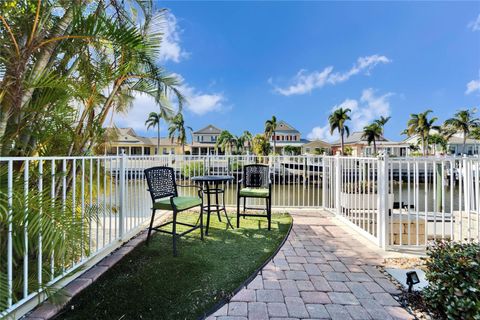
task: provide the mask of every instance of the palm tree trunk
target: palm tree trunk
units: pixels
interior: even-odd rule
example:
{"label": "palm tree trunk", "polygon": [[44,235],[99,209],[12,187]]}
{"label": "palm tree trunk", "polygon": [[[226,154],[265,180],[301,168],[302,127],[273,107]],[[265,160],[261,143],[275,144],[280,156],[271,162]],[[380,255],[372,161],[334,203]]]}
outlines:
{"label": "palm tree trunk", "polygon": [[464,133],[463,139],[462,154],[465,154],[466,138],[466,136]]}
{"label": "palm tree trunk", "polygon": [[161,154],[160,153],[160,118],[157,125],[157,155]]}
{"label": "palm tree trunk", "polygon": [[344,150],[344,136],[343,132],[340,132],[341,138],[341,154],[344,155],[345,155]]}
{"label": "palm tree trunk", "polygon": [[374,154],[377,154],[376,140],[374,138],[373,140]]}

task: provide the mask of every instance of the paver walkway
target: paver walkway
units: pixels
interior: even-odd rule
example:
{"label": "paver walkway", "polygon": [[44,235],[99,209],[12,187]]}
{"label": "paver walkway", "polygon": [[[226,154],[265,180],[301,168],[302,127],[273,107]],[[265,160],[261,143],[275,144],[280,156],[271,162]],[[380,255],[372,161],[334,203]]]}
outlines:
{"label": "paver walkway", "polygon": [[348,230],[328,214],[317,211],[315,213],[299,212],[292,214],[294,221],[293,229],[287,241],[276,256],[249,285],[232,298],[230,302],[211,316],[208,320],[284,319],[413,319],[413,316],[401,307],[391,294],[401,293],[375,266],[383,262],[381,251]]}

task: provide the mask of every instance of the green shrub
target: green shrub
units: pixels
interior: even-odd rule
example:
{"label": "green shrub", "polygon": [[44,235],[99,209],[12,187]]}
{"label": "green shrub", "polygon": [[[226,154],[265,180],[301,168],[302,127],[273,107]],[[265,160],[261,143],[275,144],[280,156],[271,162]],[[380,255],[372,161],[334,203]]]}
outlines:
{"label": "green shrub", "polygon": [[426,257],[426,277],[429,282],[429,286],[423,291],[425,301],[429,309],[433,312],[446,319],[480,319],[480,245],[477,243],[467,243],[463,244],[459,243],[444,241],[446,242],[435,242],[427,248],[428,259]]}
{"label": "green shrub", "polygon": [[182,175],[185,177],[190,177],[203,175],[205,170],[203,161],[193,161],[195,162],[188,163],[182,166]]}

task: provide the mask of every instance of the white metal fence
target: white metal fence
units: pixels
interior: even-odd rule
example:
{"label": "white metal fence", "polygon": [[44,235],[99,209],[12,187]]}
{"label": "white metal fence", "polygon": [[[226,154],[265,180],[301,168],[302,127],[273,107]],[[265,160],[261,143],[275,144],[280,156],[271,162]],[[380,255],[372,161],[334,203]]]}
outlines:
{"label": "white metal fence", "polygon": [[389,158],[388,156],[379,158],[345,157],[336,157],[323,158],[325,178],[322,184],[326,194],[324,208],[332,212],[360,232],[383,248],[392,247],[425,246],[430,240],[450,240],[467,242],[480,240],[480,159],[476,157],[463,157]]}
{"label": "white metal fence", "polygon": [[[151,202],[143,174],[145,168],[161,165],[174,167],[179,184],[190,184],[193,175],[234,175],[234,181],[225,184],[225,205],[236,206],[237,181],[241,178],[244,165],[254,163],[268,164],[271,172],[273,207],[325,208],[383,248],[393,246],[423,246],[431,239],[450,239],[458,241],[478,241],[480,237],[480,171],[478,158],[381,158],[322,156],[168,156],[131,156],[0,158],[0,311],[5,315],[32,300],[40,292],[94,257],[111,251],[124,240],[136,234],[149,221]],[[252,199],[248,206],[262,205],[261,199]]]}

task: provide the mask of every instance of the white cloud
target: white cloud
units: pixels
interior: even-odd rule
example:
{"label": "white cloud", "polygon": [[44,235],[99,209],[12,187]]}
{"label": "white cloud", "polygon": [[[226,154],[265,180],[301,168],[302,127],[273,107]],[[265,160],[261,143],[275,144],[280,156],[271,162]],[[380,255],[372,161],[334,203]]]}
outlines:
{"label": "white cloud", "polygon": [[[362,128],[381,116],[385,117],[390,115],[390,104],[389,99],[394,93],[388,93],[378,96],[375,90],[371,88],[363,90],[361,97],[358,100],[354,99],[347,99],[331,108],[332,112],[340,108],[347,108],[351,109],[350,115],[351,119],[348,123],[351,132],[364,130]],[[333,141],[338,139],[338,134],[330,135],[330,130],[328,121],[322,126],[315,126],[307,136],[308,139],[319,139],[329,141]]]}
{"label": "white cloud", "polygon": [[186,83],[182,76],[178,74],[174,74],[179,80],[182,83],[179,87],[180,92],[184,95],[187,101],[185,105],[186,109],[197,115],[203,115],[209,112],[218,111],[222,110],[226,101],[226,99],[223,93],[205,93],[193,87]]}
{"label": "white cloud", "polygon": [[480,13],[475,20],[470,22],[467,27],[471,30],[474,31],[480,31]]}
{"label": "white cloud", "polygon": [[[209,112],[225,110],[225,105],[226,99],[223,93],[205,93],[187,84],[181,76],[177,74],[176,75],[182,83],[178,88],[187,100],[185,104],[185,109],[197,115],[203,115]],[[142,94],[137,94],[132,106],[126,114],[115,114],[115,118],[114,121],[117,127],[130,127],[135,130],[142,131],[146,130],[145,121],[150,112],[158,112],[158,106],[152,97]],[[162,134],[166,128],[165,122],[161,123]],[[172,100],[172,105],[175,105],[175,99]]]}
{"label": "white cloud", "polygon": [[209,112],[218,111],[222,109],[226,100],[222,93],[217,93],[207,94],[199,91],[192,87],[187,85],[183,85],[180,90],[185,96],[187,100],[186,108],[190,111],[198,115],[203,115]]}
{"label": "white cloud", "polygon": [[465,92],[467,95],[477,91],[480,92],[480,79],[478,80],[473,80],[467,83],[467,88]]}
{"label": "white cloud", "polygon": [[168,61],[173,61],[177,63],[183,59],[188,57],[189,53],[182,49],[180,44],[181,42],[180,38],[181,30],[179,29],[176,17],[171,13],[167,11],[164,16],[160,29],[163,34],[162,40],[159,52],[159,59],[161,63]]}
{"label": "white cloud", "polygon": [[330,128],[328,124],[321,127],[322,126],[317,126],[312,129],[311,132],[307,134],[307,139],[312,140],[319,140],[331,142],[337,139],[338,139],[338,135],[335,131],[333,135],[330,134]]}
{"label": "white cloud", "polygon": [[[154,99],[144,94],[137,94],[134,101],[132,106],[127,113],[115,114],[114,117],[114,121],[116,126],[121,128],[126,127],[132,128],[136,131],[145,131],[146,129],[145,122],[147,118],[149,113],[154,112],[159,112],[159,108]],[[161,131],[163,137],[167,127],[165,121],[161,121],[160,126]]]}
{"label": "white cloud", "polygon": [[307,74],[307,71],[303,69],[299,71],[293,79],[294,84],[284,89],[277,87],[276,86],[275,91],[285,96],[288,96],[298,94],[303,94],[311,92],[313,89],[322,87],[326,84],[329,76],[334,68],[330,66],[321,71],[315,71],[311,73]]}
{"label": "white cloud", "polygon": [[[385,56],[375,55],[358,58],[356,62],[351,69],[345,72],[338,72],[332,73],[333,69],[333,66],[329,66],[320,71],[314,71],[309,73],[304,69],[300,70],[291,80],[292,84],[284,88],[275,86],[274,91],[285,96],[296,95],[309,93],[315,89],[321,88],[327,84],[334,85],[346,81],[351,77],[358,74],[363,71],[368,75],[373,68],[379,64],[386,64],[392,61]],[[272,79],[269,79],[269,83],[273,84]]]}

